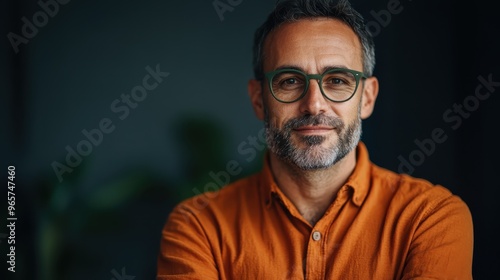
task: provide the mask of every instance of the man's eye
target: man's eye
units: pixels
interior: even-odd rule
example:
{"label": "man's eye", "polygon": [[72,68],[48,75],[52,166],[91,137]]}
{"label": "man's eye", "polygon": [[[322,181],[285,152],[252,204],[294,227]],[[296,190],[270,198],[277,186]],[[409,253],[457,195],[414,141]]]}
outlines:
{"label": "man's eye", "polygon": [[291,85],[293,84],[296,84],[297,82],[298,81],[294,78],[289,78],[285,80],[281,83]]}
{"label": "man's eye", "polygon": [[329,78],[331,79],[327,80],[327,83],[337,85],[345,84],[346,83],[345,80],[338,78]]}
{"label": "man's eye", "polygon": [[303,85],[303,80],[297,77],[292,77],[288,76],[290,77],[284,77],[280,78],[277,84],[280,88],[287,89],[294,89]]}

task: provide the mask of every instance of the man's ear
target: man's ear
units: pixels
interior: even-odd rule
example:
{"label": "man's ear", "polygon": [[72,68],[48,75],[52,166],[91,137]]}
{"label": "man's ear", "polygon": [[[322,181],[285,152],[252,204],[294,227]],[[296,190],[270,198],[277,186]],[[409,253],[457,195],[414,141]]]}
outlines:
{"label": "man's ear", "polygon": [[363,119],[367,119],[372,113],[374,109],[375,102],[378,95],[379,87],[378,79],[373,76],[365,79],[362,93],[361,114],[361,118]]}
{"label": "man's ear", "polygon": [[265,113],[264,112],[264,108],[262,90],[262,86],[261,81],[260,81],[253,79],[248,82],[248,92],[252,105],[253,108],[256,115],[259,120],[264,120]]}

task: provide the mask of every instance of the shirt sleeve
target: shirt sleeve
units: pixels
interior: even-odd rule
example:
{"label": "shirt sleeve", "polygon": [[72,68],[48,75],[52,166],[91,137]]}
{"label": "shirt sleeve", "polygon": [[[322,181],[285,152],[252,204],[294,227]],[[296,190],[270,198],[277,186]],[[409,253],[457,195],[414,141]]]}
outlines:
{"label": "shirt sleeve", "polygon": [[171,280],[175,279],[192,280],[219,279],[217,268],[213,256],[211,246],[206,233],[194,211],[183,204],[179,204],[171,213],[163,229],[160,244],[160,250],[157,262],[157,280]]}
{"label": "shirt sleeve", "polygon": [[445,279],[468,280],[472,279],[473,237],[473,226],[471,213],[467,205],[459,197],[451,195],[440,201],[433,206],[428,208],[423,214],[417,227],[407,256],[402,278],[403,280],[416,279]]}

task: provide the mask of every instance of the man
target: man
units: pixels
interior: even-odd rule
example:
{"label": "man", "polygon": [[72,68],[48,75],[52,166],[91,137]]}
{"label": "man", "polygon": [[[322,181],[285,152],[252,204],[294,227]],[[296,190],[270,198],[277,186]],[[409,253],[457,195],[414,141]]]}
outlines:
{"label": "man", "polygon": [[209,203],[201,209],[194,204],[196,197],[184,201],[173,210],[163,230],[156,279],[422,279],[472,279],[473,226],[469,209],[461,199],[443,187],[424,180],[392,172],[371,163],[365,145],[360,141],[361,121],[371,115],[378,92],[378,81],[372,74],[375,63],[373,41],[360,16],[347,1],[309,0],[286,0],[279,2],[264,24],[256,31],[254,46],[254,65],[255,79],[248,84],[250,98],[257,117],[265,122],[268,148],[263,169],[260,173],[233,183],[214,193],[202,194]]}

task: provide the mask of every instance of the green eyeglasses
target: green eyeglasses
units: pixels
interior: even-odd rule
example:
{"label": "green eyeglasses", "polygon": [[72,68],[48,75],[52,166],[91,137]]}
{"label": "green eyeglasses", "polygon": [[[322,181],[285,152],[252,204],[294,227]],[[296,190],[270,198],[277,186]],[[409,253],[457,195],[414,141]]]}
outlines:
{"label": "green eyeglasses", "polygon": [[296,69],[281,69],[266,73],[265,76],[268,81],[269,88],[274,98],[279,101],[285,103],[291,103],[297,101],[305,96],[309,87],[310,79],[314,79],[318,81],[322,95],[329,100],[333,102],[343,102],[347,101],[353,97],[358,87],[361,78],[366,78],[362,72],[349,69],[339,68],[335,68],[326,71],[322,74],[308,74]]}

